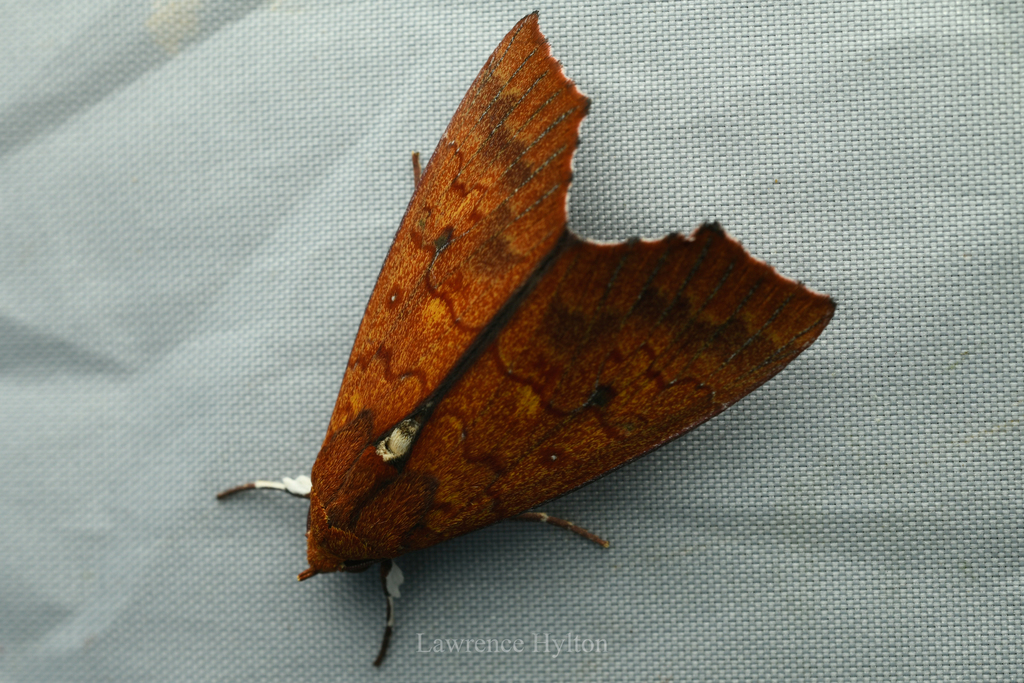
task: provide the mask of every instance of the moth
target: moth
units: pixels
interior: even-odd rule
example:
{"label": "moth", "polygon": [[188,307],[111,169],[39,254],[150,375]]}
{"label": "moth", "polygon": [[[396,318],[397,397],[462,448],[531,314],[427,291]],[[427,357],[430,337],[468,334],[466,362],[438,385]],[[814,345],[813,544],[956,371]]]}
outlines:
{"label": "moth", "polygon": [[222,493],[220,497],[248,488],[277,488],[308,498],[307,567],[299,580],[329,572],[355,572],[379,563],[387,601],[387,625],[377,665],[383,660],[393,621],[392,559],[509,518],[543,521],[567,528],[606,546],[605,541],[570,523],[531,510],[605,474],[702,424],[774,376],[816,339],[832,318],[835,304],[751,256],[716,223],[705,223],[690,234],[598,244],[568,231],[566,203],[578,133],[589,102],[554,59],[533,12],[515,25],[488,59],[459,106],[422,174],[414,154],[415,190],[372,293],[355,340],[325,438],[309,478],[248,484]]}

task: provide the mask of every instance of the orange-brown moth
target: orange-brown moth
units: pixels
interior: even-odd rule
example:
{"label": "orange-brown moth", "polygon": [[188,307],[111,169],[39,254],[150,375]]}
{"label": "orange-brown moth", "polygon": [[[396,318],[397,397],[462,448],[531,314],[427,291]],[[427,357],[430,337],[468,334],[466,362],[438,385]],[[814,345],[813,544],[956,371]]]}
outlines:
{"label": "orange-brown moth", "polygon": [[388,625],[376,665],[382,660],[391,631],[394,588],[386,585],[393,558],[509,518],[532,519],[562,525],[605,545],[599,538],[564,521],[526,511],[571,491],[676,438],[724,410],[776,374],[816,339],[833,317],[834,303],[754,258],[715,223],[701,225],[690,235],[602,244],[582,239],[567,230],[566,202],[578,132],[589,103],[553,57],[534,13],[521,20],[503,39],[476,77],[421,175],[414,155],[416,187],[365,310],[323,444],[309,479],[251,483],[220,494],[251,488],[278,488],[309,498],[306,579],[318,573],[362,570],[380,562],[388,603]]}

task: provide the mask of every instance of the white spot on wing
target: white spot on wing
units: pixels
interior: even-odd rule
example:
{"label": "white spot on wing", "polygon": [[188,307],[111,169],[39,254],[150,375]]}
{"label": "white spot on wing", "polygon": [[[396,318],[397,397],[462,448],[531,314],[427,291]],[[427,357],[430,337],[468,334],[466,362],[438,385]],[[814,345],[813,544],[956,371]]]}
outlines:
{"label": "white spot on wing", "polygon": [[394,428],[390,435],[379,442],[376,447],[377,454],[386,462],[402,458],[408,453],[420,428],[420,423],[413,419],[409,419],[402,422]]}

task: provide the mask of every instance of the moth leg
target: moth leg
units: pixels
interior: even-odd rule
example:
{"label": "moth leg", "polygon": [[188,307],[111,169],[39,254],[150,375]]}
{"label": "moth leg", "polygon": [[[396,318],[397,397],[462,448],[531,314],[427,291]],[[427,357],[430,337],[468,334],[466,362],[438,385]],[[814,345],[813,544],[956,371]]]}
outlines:
{"label": "moth leg", "polygon": [[381,562],[380,574],[382,587],[387,601],[386,626],[378,655],[373,663],[374,667],[380,667],[385,657],[393,631],[394,621],[394,598],[400,597],[399,586],[404,580],[401,570],[389,558]]}
{"label": "moth leg", "polygon": [[215,495],[218,500],[222,499],[242,491],[254,489],[268,489],[281,490],[297,497],[309,499],[311,488],[311,480],[309,476],[301,475],[293,479],[286,476],[280,481],[259,480],[225,490]]}
{"label": "moth leg", "polygon": [[530,521],[547,523],[573,532],[599,545],[604,548],[608,548],[610,543],[589,531],[577,526],[571,522],[563,519],[551,516],[541,512],[527,512],[512,518],[521,521]]}
{"label": "moth leg", "polygon": [[412,159],[414,178],[414,189],[418,188],[420,183],[421,173],[420,156],[419,152],[415,151],[412,154]]}

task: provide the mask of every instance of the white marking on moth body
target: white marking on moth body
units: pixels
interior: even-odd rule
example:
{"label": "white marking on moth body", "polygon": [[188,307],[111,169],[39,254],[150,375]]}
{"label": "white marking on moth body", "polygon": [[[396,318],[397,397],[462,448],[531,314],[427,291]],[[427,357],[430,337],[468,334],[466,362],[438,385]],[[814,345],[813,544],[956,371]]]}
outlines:
{"label": "white marking on moth body", "polygon": [[376,447],[376,451],[385,463],[404,457],[410,449],[416,435],[420,428],[420,424],[415,419],[407,419],[395,427],[390,435],[380,441]]}
{"label": "white marking on moth body", "polygon": [[254,484],[254,488],[259,489],[269,489],[282,490],[297,496],[309,496],[312,486],[310,477],[305,475],[301,475],[295,478],[284,477],[281,481],[257,480]]}
{"label": "white marking on moth body", "polygon": [[301,475],[293,479],[288,477],[283,477],[282,481],[285,486],[285,490],[295,495],[304,496],[308,496],[311,491],[312,485],[310,476]]}
{"label": "white marking on moth body", "polygon": [[390,569],[385,577],[385,589],[387,596],[387,627],[391,629],[394,625],[394,599],[400,597],[399,587],[404,581],[404,575],[393,561]]}
{"label": "white marking on moth body", "polygon": [[399,587],[404,581],[404,576],[402,572],[392,560],[392,567],[385,580],[387,593],[391,597],[397,598],[400,597]]}

